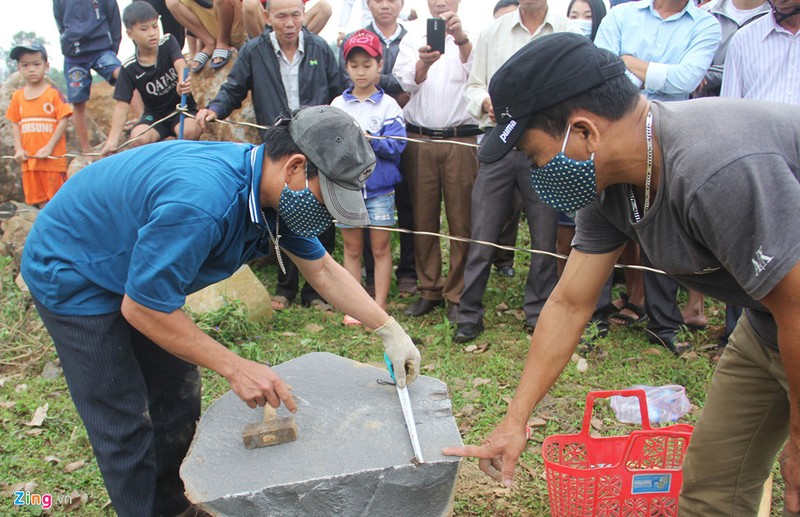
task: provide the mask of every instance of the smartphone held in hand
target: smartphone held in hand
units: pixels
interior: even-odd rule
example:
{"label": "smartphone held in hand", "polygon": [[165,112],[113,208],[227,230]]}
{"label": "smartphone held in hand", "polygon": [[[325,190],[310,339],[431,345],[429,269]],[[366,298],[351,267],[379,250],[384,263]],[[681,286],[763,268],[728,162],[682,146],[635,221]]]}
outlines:
{"label": "smartphone held in hand", "polygon": [[429,18],[427,21],[427,44],[431,49],[431,51],[438,51],[443,54],[445,50],[445,23],[443,19],[439,18]]}

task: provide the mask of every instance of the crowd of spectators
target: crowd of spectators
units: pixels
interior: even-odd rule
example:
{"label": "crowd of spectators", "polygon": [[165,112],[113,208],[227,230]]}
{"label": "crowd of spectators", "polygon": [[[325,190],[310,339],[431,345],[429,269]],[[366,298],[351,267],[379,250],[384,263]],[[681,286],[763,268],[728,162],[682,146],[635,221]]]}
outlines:
{"label": "crowd of spectators", "polygon": [[[334,13],[329,0],[134,0],[122,17],[116,1],[54,0],[54,15],[60,32],[69,103],[82,152],[90,151],[85,110],[91,87],[91,69],[115,86],[117,107],[102,154],[115,152],[130,107],[139,118],[127,127],[140,145],[170,137],[198,138],[209,123],[226,118],[250,96],[257,124],[268,126],[300,106],[336,103],[351,110],[369,135],[405,136],[436,141],[436,145],[414,141],[395,146],[383,159],[398,171],[392,182],[379,188],[380,195],[392,195],[390,223],[411,231],[440,232],[443,208],[449,235],[514,246],[521,215],[525,214],[532,249],[568,254],[574,231],[574,213],[557,211],[541,201],[531,186],[529,158],[515,150],[496,163],[478,165],[475,146],[497,121],[487,89],[494,73],[513,54],[533,39],[556,32],[578,32],[624,60],[627,77],[649,100],[667,102],[719,95],[800,104],[797,0],[715,0],[699,6],[692,0],[642,0],[607,4],[602,0],[571,0],[565,12],[557,12],[544,0],[499,0],[494,9],[495,19],[480,27],[463,27],[460,0],[427,0],[430,13],[418,13],[399,0],[363,0],[361,42],[357,46],[377,61],[373,91],[357,85],[345,51],[354,33],[346,34],[354,0],[342,0],[335,42],[318,36]],[[419,296],[405,311],[408,316],[418,317],[442,306],[455,326],[455,342],[468,342],[484,329],[483,296],[493,267],[500,276],[515,276],[513,252],[425,235],[400,235],[398,261],[393,266],[397,297]],[[677,281],[665,275],[627,270],[619,297],[612,299],[610,278],[600,298],[593,320],[602,335],[610,325],[646,324],[648,338],[678,353],[690,348],[682,328],[703,329],[707,325],[702,294],[690,291],[685,309],[677,307]],[[378,232],[344,228],[349,269],[363,279],[366,290],[386,307],[386,240]],[[560,275],[563,262],[537,253],[531,257],[522,306],[528,331],[536,326],[539,313]],[[194,113],[190,78],[206,69],[226,70],[227,78],[209,104],[197,107],[196,118],[178,133],[177,116],[151,128],[180,99]],[[284,310],[300,295],[300,303],[327,310],[331,308],[309,284],[300,289],[300,275],[290,260],[285,260],[273,300],[273,309]],[[417,18],[439,18],[444,27],[444,53],[429,47],[424,21],[411,22]],[[123,26],[136,46],[136,54],[121,62],[117,57]],[[630,242],[620,260],[625,263],[649,265],[648,257]],[[330,253],[334,250],[336,228],[332,226],[319,238]],[[22,139],[15,140],[19,162],[35,155],[39,148],[25,154]],[[368,118],[382,101],[397,107]],[[737,307],[728,307],[730,327],[736,321]],[[376,155],[387,151],[374,140]],[[442,264],[445,246],[450,264]]]}

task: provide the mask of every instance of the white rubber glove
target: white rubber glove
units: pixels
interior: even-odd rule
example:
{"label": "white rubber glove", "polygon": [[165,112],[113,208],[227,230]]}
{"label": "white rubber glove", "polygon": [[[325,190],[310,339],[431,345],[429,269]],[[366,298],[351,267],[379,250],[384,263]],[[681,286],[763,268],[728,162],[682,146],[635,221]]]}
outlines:
{"label": "white rubber glove", "polygon": [[403,388],[407,383],[411,383],[418,375],[420,368],[421,357],[417,348],[413,343],[411,339],[395,319],[391,316],[389,320],[375,331],[383,340],[386,353],[392,363],[396,382],[398,387]]}

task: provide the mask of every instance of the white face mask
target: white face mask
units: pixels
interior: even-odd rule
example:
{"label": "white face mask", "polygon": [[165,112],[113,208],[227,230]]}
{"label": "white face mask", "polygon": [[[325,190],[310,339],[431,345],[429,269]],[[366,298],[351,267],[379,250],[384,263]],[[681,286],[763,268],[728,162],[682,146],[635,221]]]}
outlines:
{"label": "white face mask", "polygon": [[588,38],[591,38],[592,26],[592,20],[580,19],[575,19],[571,20],[580,28],[582,34]]}

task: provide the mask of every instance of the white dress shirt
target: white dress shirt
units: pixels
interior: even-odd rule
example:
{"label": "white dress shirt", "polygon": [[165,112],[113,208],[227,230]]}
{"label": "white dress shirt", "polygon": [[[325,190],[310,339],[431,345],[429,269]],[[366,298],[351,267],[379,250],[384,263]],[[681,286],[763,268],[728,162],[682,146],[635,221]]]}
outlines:
{"label": "white dress shirt", "polygon": [[288,105],[292,111],[300,107],[299,94],[299,70],[304,52],[304,35],[302,31],[298,34],[298,48],[290,62],[280,48],[275,32],[271,30],[270,35],[271,41],[280,66],[281,77],[286,93]]}
{"label": "white dress shirt", "polygon": [[777,24],[772,13],[769,13],[739,30],[732,38],[729,47],[722,81],[721,96],[753,99],[786,103],[800,105],[800,33],[794,34]]}
{"label": "white dress shirt", "polygon": [[490,120],[487,113],[482,110],[484,100],[489,97],[488,86],[491,78],[507,59],[531,40],[541,36],[558,32],[571,32],[581,34],[580,27],[567,18],[556,13],[549,7],[543,22],[532,34],[523,24],[518,10],[513,11],[495,20],[482,31],[474,49],[474,58],[466,91],[467,111],[478,120],[482,128],[495,125]]}
{"label": "white dress shirt", "polygon": [[417,62],[419,58],[419,49],[427,44],[427,34],[417,35],[408,34],[401,40],[399,54],[392,72],[404,90],[410,93],[410,99],[404,108],[404,116],[406,123],[429,128],[445,128],[478,123],[467,111],[464,93],[472,64],[474,48],[465,64],[461,62],[460,47],[456,45],[452,35],[446,33],[445,42],[445,53],[429,69],[425,80],[418,84],[415,80]]}

